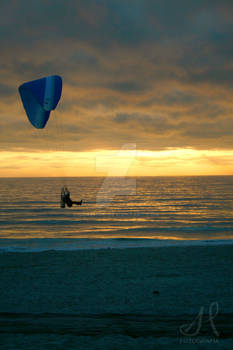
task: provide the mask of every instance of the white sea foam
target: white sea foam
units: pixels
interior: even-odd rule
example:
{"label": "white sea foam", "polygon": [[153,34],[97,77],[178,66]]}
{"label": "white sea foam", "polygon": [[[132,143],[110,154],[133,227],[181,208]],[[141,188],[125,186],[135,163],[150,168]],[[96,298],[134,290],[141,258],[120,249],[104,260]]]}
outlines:
{"label": "white sea foam", "polygon": [[89,250],[92,249],[115,249],[138,248],[148,248],[171,247],[194,246],[224,245],[233,245],[233,240],[229,239],[219,240],[193,240],[153,239],[123,239],[125,238],[117,239],[88,239],[82,238],[84,239],[0,239],[0,252],[15,252],[19,253],[30,252],[38,252],[54,250],[59,251]]}

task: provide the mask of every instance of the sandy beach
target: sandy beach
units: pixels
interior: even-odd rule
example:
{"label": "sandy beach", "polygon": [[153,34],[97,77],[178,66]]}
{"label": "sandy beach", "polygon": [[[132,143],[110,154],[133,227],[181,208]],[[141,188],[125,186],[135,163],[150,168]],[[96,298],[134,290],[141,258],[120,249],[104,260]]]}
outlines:
{"label": "sandy beach", "polygon": [[0,258],[1,279],[0,286],[0,318],[1,343],[3,349],[17,348],[48,349],[148,349],[177,347],[191,349],[198,344],[199,348],[232,348],[233,320],[233,245],[217,245],[211,246],[169,247],[147,248],[83,250],[75,251],[51,251],[36,253],[1,253]]}

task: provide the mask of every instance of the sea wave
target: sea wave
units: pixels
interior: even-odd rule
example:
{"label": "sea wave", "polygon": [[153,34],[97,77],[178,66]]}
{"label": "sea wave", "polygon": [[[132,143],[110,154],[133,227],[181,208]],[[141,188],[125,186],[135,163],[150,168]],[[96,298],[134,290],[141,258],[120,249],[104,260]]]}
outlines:
{"label": "sea wave", "polygon": [[224,245],[233,245],[233,239],[192,240],[167,239],[135,238],[124,238],[102,239],[90,239],[82,238],[72,239],[68,238],[56,239],[37,238],[33,239],[0,239],[0,253],[14,252],[16,253],[35,252],[52,251],[50,250],[61,251],[86,250],[93,249],[116,249],[139,248],[155,248],[164,247],[197,246]]}

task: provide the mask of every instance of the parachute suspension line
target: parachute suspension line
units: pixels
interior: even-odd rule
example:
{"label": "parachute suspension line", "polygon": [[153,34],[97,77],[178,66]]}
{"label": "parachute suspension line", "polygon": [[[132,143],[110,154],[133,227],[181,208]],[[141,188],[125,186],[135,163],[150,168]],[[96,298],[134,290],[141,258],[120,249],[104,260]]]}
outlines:
{"label": "parachute suspension line", "polygon": [[[64,134],[64,129],[61,120],[62,119],[59,115],[57,111],[55,111],[54,119],[56,135],[54,135],[57,147],[56,151],[61,154],[61,158],[62,157],[65,151]],[[63,166],[60,167],[60,181],[61,187],[68,187],[67,182],[67,177],[65,168],[65,164],[66,162],[64,157],[64,159],[60,158],[59,161],[62,162],[63,162]]]}

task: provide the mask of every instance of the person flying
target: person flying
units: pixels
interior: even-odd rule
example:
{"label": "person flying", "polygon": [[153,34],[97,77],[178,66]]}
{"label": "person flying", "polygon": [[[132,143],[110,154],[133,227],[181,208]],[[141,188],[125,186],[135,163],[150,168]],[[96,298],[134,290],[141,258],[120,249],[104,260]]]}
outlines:
{"label": "person flying", "polygon": [[68,187],[63,187],[61,191],[61,207],[64,208],[65,208],[66,204],[68,207],[72,207],[73,204],[80,205],[82,205],[82,200],[80,201],[72,201],[70,197],[70,193],[68,189],[66,188]]}

